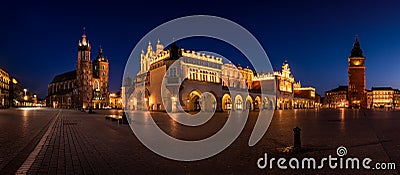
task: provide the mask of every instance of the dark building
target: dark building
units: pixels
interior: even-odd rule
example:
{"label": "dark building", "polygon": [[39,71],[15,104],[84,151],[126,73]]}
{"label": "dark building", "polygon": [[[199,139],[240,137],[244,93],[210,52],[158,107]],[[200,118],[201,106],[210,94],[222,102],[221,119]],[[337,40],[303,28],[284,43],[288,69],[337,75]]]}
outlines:
{"label": "dark building", "polygon": [[46,106],[52,107],[67,108],[75,108],[77,107],[75,103],[72,101],[76,101],[77,95],[76,90],[74,93],[74,91],[76,84],[76,71],[74,70],[58,75],[56,75],[51,82],[48,87],[48,93],[47,102]]}
{"label": "dark building", "polygon": [[25,93],[22,85],[15,77],[11,77],[10,88],[10,94],[9,99],[11,106],[16,107],[20,106],[24,106],[24,104],[27,100],[23,97],[25,97]]}

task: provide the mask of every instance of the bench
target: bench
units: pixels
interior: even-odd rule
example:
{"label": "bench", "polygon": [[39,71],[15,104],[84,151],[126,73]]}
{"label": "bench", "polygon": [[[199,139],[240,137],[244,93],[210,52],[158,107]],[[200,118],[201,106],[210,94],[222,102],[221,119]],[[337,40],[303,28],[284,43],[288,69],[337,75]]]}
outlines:
{"label": "bench", "polygon": [[122,124],[126,124],[128,123],[126,119],[124,120],[122,115],[106,115],[105,118],[106,120],[117,121],[119,125],[120,123]]}

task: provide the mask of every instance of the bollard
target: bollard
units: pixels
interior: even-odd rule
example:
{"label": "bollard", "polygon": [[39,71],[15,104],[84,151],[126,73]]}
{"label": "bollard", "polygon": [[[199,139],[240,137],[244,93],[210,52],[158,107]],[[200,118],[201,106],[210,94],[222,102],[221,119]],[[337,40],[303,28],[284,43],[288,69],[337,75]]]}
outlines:
{"label": "bollard", "polygon": [[128,124],[128,122],[127,117],[125,112],[123,112],[122,117],[122,124]]}
{"label": "bollard", "polygon": [[91,107],[89,107],[89,112],[87,113],[92,114],[94,113]]}
{"label": "bollard", "polygon": [[300,135],[301,129],[298,127],[297,127],[293,129],[294,133],[294,152],[299,152],[301,149],[301,140]]}

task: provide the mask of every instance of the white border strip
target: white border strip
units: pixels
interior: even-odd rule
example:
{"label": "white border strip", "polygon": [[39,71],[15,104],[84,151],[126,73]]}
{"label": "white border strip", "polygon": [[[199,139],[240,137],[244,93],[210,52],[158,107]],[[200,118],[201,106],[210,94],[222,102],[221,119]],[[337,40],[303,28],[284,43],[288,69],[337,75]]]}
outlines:
{"label": "white border strip", "polygon": [[24,162],[19,168],[15,174],[27,174],[28,170],[30,169],[33,163],[43,147],[48,137],[52,131],[56,122],[58,119],[61,112],[61,110],[60,109],[55,119],[53,119],[52,123],[51,123],[46,132],[42,137],[39,142],[36,146],[34,150],[32,151],[28,157]]}

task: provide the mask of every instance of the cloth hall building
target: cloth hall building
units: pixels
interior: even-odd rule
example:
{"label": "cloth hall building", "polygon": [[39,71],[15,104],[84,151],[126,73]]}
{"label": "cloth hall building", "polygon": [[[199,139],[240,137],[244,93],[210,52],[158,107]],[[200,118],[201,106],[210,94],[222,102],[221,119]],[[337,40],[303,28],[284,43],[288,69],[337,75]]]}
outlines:
{"label": "cloth hall building", "polygon": [[[207,54],[181,48],[174,43],[167,49],[158,41],[154,50],[150,42],[145,53],[143,50],[140,56],[140,70],[135,77],[132,84],[126,83],[124,87],[128,95],[127,107],[134,110],[156,110],[177,111],[181,110],[190,111],[194,111],[210,109],[216,109],[217,111],[228,110],[251,110],[274,109],[309,108],[314,108],[316,99],[315,88],[311,87],[301,87],[300,82],[295,82],[288,63],[284,61],[281,71],[276,71],[269,73],[257,73],[248,67],[242,67],[240,64],[236,66],[231,63],[223,63],[222,58]],[[268,87],[267,91],[265,96],[261,96],[261,85]],[[248,92],[245,96],[240,90],[244,89]],[[215,100],[208,100],[210,95],[214,96]],[[273,92],[273,86],[276,86],[276,93]],[[181,105],[182,109],[177,108]]]}

